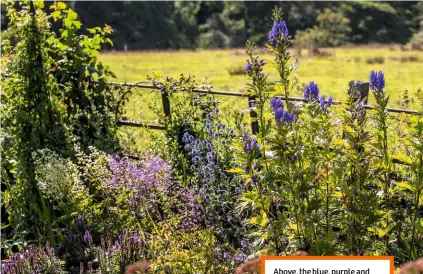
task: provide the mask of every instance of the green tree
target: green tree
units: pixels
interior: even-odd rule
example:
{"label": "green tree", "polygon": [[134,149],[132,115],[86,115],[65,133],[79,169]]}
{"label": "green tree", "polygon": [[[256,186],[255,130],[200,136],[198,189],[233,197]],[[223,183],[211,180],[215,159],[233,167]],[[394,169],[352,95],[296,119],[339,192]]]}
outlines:
{"label": "green tree", "polygon": [[349,19],[344,16],[341,12],[334,12],[328,9],[323,10],[325,11],[318,15],[317,20],[318,25],[304,31],[298,31],[296,38],[296,45],[300,48],[308,48],[311,54],[315,54],[318,53],[318,47],[336,47],[341,45],[347,42],[351,29],[349,26]]}

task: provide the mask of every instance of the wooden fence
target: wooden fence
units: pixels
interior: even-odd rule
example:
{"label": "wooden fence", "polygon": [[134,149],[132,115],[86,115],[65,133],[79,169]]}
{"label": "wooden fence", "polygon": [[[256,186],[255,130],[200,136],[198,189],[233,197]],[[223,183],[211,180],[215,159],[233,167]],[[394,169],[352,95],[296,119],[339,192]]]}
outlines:
{"label": "wooden fence", "polygon": [[[201,94],[209,94],[227,96],[248,98],[248,105],[250,109],[250,116],[253,120],[251,125],[253,134],[258,133],[258,124],[255,120],[257,114],[254,109],[256,103],[254,96],[247,95],[243,93],[239,92],[222,91],[199,89],[194,89],[193,92]],[[165,129],[163,125],[149,124],[138,121],[119,120],[118,123],[121,126],[142,127],[150,129],[154,129],[161,130]],[[375,106],[367,105],[367,101],[369,93],[369,83],[359,83],[357,88],[361,90],[361,100],[364,100],[365,105],[364,106],[365,109],[374,109]],[[116,85],[130,87],[134,87],[142,89],[153,89],[160,90],[160,88],[156,86],[145,84],[122,83],[112,82],[111,85]],[[163,92],[161,94],[163,109],[165,116],[171,116],[171,108],[169,99],[167,93]],[[419,112],[415,110],[404,109],[394,108],[386,108],[387,112],[398,113],[403,113],[415,115],[419,115]],[[292,101],[305,102],[306,100],[300,97],[288,97],[287,100]],[[342,101],[333,101],[333,104],[342,104]]]}

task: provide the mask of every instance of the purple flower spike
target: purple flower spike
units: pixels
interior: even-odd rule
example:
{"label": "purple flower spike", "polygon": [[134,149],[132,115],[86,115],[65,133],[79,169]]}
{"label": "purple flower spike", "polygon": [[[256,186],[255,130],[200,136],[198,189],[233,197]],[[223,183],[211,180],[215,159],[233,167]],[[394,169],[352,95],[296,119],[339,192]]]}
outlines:
{"label": "purple flower spike", "polygon": [[320,109],[323,110],[325,106],[325,97],[323,94],[320,98]]}
{"label": "purple flower spike", "polygon": [[83,237],[85,243],[86,243],[88,247],[91,247],[92,241],[91,235],[90,234],[88,230],[86,230],[84,235],[84,239]]}
{"label": "purple flower spike", "polygon": [[251,76],[252,72],[252,64],[248,61],[245,70],[246,68],[246,71],[247,75]]}
{"label": "purple flower spike", "polygon": [[280,45],[281,39],[284,40],[289,40],[290,38],[288,33],[288,29],[286,24],[285,21],[280,21],[282,22],[275,22],[272,27],[271,31],[269,32],[268,36],[270,43],[273,47]]}
{"label": "purple flower spike", "polygon": [[370,73],[370,79],[369,83],[370,89],[380,92],[384,89],[385,85],[385,80],[384,75],[382,71],[376,72],[372,70]]}
{"label": "purple flower spike", "polygon": [[278,97],[274,97],[270,99],[270,103],[272,110],[276,113],[277,110],[281,108],[283,112],[284,106],[282,100]]}
{"label": "purple flower spike", "polygon": [[333,103],[333,98],[331,96],[328,98],[328,102],[327,103],[328,107],[331,107]]}
{"label": "purple flower spike", "polygon": [[277,124],[279,124],[283,118],[283,114],[284,114],[283,108],[280,108],[276,110],[275,113],[275,120]]}
{"label": "purple flower spike", "polygon": [[287,124],[291,124],[292,123],[294,119],[294,115],[293,115],[287,111],[285,111],[283,115],[283,119]]}
{"label": "purple flower spike", "polygon": [[309,100],[311,99],[317,101],[319,100],[319,86],[312,81],[310,83],[305,86],[304,93],[304,99]]}

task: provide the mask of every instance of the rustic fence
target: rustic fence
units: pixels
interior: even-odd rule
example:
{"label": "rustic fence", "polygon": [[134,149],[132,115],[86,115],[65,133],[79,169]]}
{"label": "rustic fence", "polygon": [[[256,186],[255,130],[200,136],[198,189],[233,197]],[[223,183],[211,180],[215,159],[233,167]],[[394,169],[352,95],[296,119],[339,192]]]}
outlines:
{"label": "rustic fence", "polygon": [[[255,118],[257,118],[257,114],[254,109],[256,104],[254,96],[249,95],[239,92],[221,91],[201,89],[195,89],[191,92],[202,94],[207,94],[227,96],[248,98],[248,106],[250,110],[250,117],[252,118],[251,127],[254,134],[258,132],[258,124]],[[149,124],[138,121],[119,120],[118,123],[120,126],[143,127],[150,129],[164,130],[165,129],[163,125]],[[369,83],[363,82],[365,83],[360,83],[356,86],[361,92],[361,96],[360,100],[363,100],[365,104],[363,107],[366,109],[374,109],[375,106],[367,105],[369,92]],[[169,98],[167,92],[162,92],[161,96],[163,108],[163,112],[165,116],[171,116],[171,108]],[[160,90],[160,88],[156,86],[144,84],[122,83],[112,82],[111,85],[116,85],[128,87],[134,87],[142,89],[151,89]],[[403,113],[415,115],[419,114],[419,112],[415,110],[404,109],[394,108],[387,108],[386,111],[394,113]],[[288,97],[287,100],[292,101],[305,102],[306,100],[300,97]],[[342,101],[335,101],[334,99],[333,104],[342,104]]]}
{"label": "rustic fence", "polygon": [[[254,96],[249,95],[239,92],[222,91],[201,89],[195,89],[191,91],[200,94],[208,94],[226,96],[247,98],[250,115],[252,119],[251,125],[252,133],[254,134],[258,133],[259,127],[258,123],[255,118],[257,118],[257,114],[255,110],[255,106],[256,104]],[[139,121],[118,120],[118,126],[141,127],[149,129],[161,130],[165,129],[164,125],[143,123]],[[369,95],[369,82],[360,82],[354,86],[360,91],[360,98],[357,99],[365,104],[362,106],[366,109],[374,109],[375,107],[367,104]],[[160,88],[156,86],[146,84],[122,83],[112,82],[111,85],[123,86],[133,88],[147,89],[160,90]],[[165,116],[171,116],[171,107],[169,98],[167,92],[161,92],[161,97],[163,108],[163,112]],[[393,113],[404,113],[414,115],[422,114],[416,110],[393,108],[386,108],[387,111]],[[283,98],[289,101],[306,102],[305,98],[297,97],[290,97],[286,98]],[[393,159],[392,162],[396,164],[409,165],[409,164],[397,159]],[[341,105],[342,101],[333,100],[333,104],[337,105]],[[138,159],[138,157],[126,155],[132,158]],[[354,81],[350,81],[350,86]]]}

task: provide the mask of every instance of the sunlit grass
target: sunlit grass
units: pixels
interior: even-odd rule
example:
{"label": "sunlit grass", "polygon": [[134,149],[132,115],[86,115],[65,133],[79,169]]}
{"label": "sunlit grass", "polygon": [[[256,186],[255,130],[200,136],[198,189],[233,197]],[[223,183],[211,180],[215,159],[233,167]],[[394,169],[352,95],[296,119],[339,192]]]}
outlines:
{"label": "sunlit grass", "polygon": [[[403,92],[406,88],[412,93],[423,86],[423,51],[410,51],[402,50],[400,46],[389,45],[391,46],[353,46],[324,50],[325,55],[309,57],[306,51],[299,55],[300,63],[296,75],[300,83],[305,83],[312,80],[318,83],[322,94],[333,96],[337,100],[345,100],[349,80],[368,80],[370,70],[381,70],[385,72],[387,90],[391,95],[390,105],[394,107]],[[101,53],[100,60],[110,67],[117,75],[117,81],[124,81],[136,83],[147,79],[147,75],[158,72],[163,76],[176,77],[181,73],[195,75],[198,84],[206,77],[215,90],[243,91],[248,80],[244,75],[231,75],[229,71],[245,67],[247,57],[243,49],[233,49],[229,50],[197,51],[133,52]],[[142,92],[143,96],[135,92],[126,107],[126,117],[131,120],[154,121],[156,117],[147,109],[147,102],[155,100],[161,105],[160,98],[156,92],[147,90],[136,90]],[[247,107],[247,102],[245,98],[220,98],[223,108],[236,106],[241,109]],[[276,70],[271,66],[272,56],[264,51],[261,51],[260,56],[266,60],[268,64],[264,70],[270,74],[270,79],[277,79]],[[382,64],[368,63],[377,57],[384,60]],[[298,53],[294,49],[292,53]]]}

